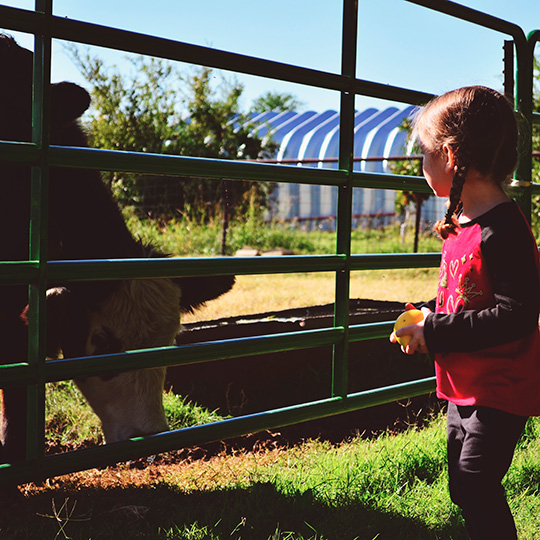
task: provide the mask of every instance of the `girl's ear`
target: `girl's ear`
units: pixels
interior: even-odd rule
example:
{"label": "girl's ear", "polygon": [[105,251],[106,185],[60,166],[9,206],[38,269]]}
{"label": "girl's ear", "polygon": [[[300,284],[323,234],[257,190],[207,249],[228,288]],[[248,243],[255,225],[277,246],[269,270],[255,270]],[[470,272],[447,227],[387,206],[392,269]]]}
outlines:
{"label": "girl's ear", "polygon": [[446,173],[453,173],[455,169],[455,154],[453,149],[448,143],[444,143],[442,149],[442,153],[444,161],[445,169]]}

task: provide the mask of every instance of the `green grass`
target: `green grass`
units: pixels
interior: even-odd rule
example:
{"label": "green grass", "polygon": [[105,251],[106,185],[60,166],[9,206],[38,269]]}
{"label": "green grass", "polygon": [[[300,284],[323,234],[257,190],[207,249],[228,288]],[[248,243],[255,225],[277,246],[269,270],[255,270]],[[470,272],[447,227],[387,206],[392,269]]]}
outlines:
{"label": "green grass", "polygon": [[[412,427],[398,434],[384,433],[370,439],[355,438],[337,445],[321,441],[312,441],[287,449],[222,454],[210,459],[163,466],[143,485],[130,485],[129,481],[104,489],[86,487],[69,478],[52,486],[52,490],[32,496],[27,504],[10,511],[10,525],[3,522],[7,512],[0,510],[0,538],[52,539],[56,538],[129,540],[133,539],[292,540],[463,540],[467,538],[459,511],[450,501],[447,486],[444,414],[436,414],[424,428]],[[540,536],[540,524],[537,518],[540,507],[539,487],[540,473],[540,420],[532,419],[518,447],[512,467],[505,480],[505,485],[518,528],[520,540],[537,540]],[[127,474],[130,469],[119,467],[118,475]]]}
{"label": "green grass", "polygon": [[85,400],[80,392],[72,381],[62,381],[46,385],[46,438],[49,443],[56,443],[62,445],[79,446],[87,444],[102,444],[103,438],[99,420]]}
{"label": "green grass", "polygon": [[[99,444],[103,443],[103,438],[99,420],[72,380],[48,384],[46,391],[46,438],[49,443],[77,447]],[[164,393],[163,400],[166,415],[171,429],[175,429],[222,420],[222,416],[197,405],[170,390]]]}
{"label": "green grass", "polygon": [[180,429],[186,427],[219,421],[225,419],[214,411],[210,411],[191,402],[186,398],[174,393],[171,389],[169,391],[164,393],[163,401],[166,415],[169,422],[170,429]]}
{"label": "green grass", "polygon": [[[309,232],[301,230],[296,224],[279,222],[267,223],[252,217],[246,220],[236,220],[230,224],[227,239],[227,255],[231,255],[246,245],[262,252],[278,248],[291,250],[296,254],[332,254],[336,252],[336,232],[317,230]],[[187,219],[166,221],[161,223],[151,220],[142,220],[127,209],[125,213],[127,223],[133,234],[145,242],[151,242],[166,252],[178,256],[216,256],[221,254],[222,224],[218,219],[203,226]],[[351,247],[353,253],[396,253],[413,251],[413,227],[408,227],[405,237],[402,242],[398,225],[394,225],[378,229],[361,228],[352,230]],[[431,232],[422,233],[419,244],[419,250],[423,252],[440,251],[441,243]]]}

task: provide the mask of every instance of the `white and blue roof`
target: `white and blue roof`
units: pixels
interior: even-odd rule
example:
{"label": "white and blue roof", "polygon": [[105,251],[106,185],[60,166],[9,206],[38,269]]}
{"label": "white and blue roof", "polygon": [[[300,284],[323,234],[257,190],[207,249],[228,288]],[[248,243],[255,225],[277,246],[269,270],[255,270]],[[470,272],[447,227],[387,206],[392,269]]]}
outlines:
{"label": "white and blue roof", "polygon": [[[339,140],[339,113],[333,109],[318,113],[314,111],[300,112],[267,112],[253,115],[250,121],[258,124],[257,133],[262,137],[269,135],[279,146],[275,159],[279,162],[291,163],[298,159],[298,166],[336,168],[338,162],[322,160],[337,160]],[[354,157],[394,157],[410,153],[407,143],[407,133],[400,127],[405,119],[412,115],[417,107],[410,106],[402,108],[392,107],[381,110],[370,108],[356,112],[354,120]],[[337,188],[329,186],[279,184],[274,196],[274,207],[273,216],[282,219],[334,217],[336,212]],[[353,198],[353,215],[393,214],[395,206],[395,194],[392,190],[356,189]],[[353,168],[358,171],[391,173],[390,164],[384,160],[371,161],[357,161]],[[438,219],[439,205],[434,198],[425,204],[425,219]],[[430,210],[436,213],[430,217]]]}

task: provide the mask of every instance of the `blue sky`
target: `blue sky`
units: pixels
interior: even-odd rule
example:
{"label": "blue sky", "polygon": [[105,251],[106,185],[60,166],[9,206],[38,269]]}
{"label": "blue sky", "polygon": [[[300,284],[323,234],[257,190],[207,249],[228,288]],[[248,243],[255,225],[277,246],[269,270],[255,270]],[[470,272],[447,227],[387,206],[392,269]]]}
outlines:
{"label": "blue sky", "polygon": [[[230,3],[219,0],[155,0],[151,3],[140,0],[54,0],[54,11],[57,15],[131,30],[331,72],[339,72],[340,64],[342,0],[236,0]],[[502,45],[507,36],[456,20],[402,0],[359,0],[359,43],[357,73],[359,78],[435,93],[470,84],[484,84],[498,89],[502,88]],[[294,93],[310,110],[338,109],[338,93],[239,75],[238,80],[245,85],[243,105],[249,107],[252,100],[268,90]],[[540,0],[465,0],[462,4],[512,22],[522,27],[526,34],[533,29],[540,29]],[[83,82],[61,43],[54,42],[53,81],[64,80]],[[93,48],[92,53],[99,55],[109,63],[127,67],[126,54]],[[356,103],[358,110],[373,105],[383,109],[388,102],[358,97]],[[5,5],[29,9],[34,5],[32,0],[0,0]],[[31,37],[15,34],[21,44],[31,47]]]}

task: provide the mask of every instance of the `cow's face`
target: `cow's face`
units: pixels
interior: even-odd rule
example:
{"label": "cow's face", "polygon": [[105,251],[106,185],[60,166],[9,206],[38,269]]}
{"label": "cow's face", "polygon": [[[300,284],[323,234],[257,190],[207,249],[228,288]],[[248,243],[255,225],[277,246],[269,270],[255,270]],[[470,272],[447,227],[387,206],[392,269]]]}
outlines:
{"label": "cow's face", "polygon": [[151,434],[169,430],[163,407],[162,398],[166,369],[159,369],[137,370],[119,374],[109,379],[105,377],[91,377],[81,380],[76,380],[77,385],[100,419],[105,440],[108,443],[123,441],[133,437]]}
{"label": "cow's face", "polygon": [[[179,305],[180,301],[180,288],[169,279],[143,279],[123,281],[115,292],[90,316],[90,325],[86,347],[86,354],[91,355],[111,354],[128,350],[167,346],[172,345],[180,327]],[[167,430],[168,426],[162,403],[163,391],[166,369],[156,369],[138,370],[117,374],[92,377],[76,381],[83,394],[101,420],[106,443],[116,442],[136,436],[151,434]]]}

